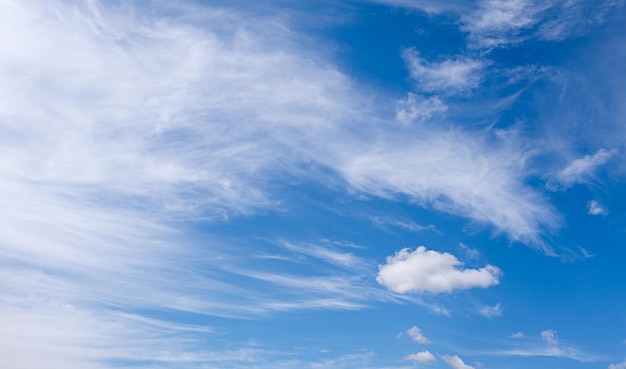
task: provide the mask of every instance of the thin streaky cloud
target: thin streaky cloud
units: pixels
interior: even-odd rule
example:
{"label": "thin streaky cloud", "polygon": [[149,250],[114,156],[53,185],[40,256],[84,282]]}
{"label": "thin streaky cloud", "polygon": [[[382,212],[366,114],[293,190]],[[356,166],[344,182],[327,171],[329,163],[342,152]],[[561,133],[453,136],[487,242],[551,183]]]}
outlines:
{"label": "thin streaky cloud", "polygon": [[579,183],[588,183],[594,176],[595,171],[601,166],[607,163],[610,159],[616,155],[616,150],[609,150],[601,149],[593,154],[585,155],[584,157],[573,160],[564,168],[555,174],[556,185],[564,188],[568,188]]}

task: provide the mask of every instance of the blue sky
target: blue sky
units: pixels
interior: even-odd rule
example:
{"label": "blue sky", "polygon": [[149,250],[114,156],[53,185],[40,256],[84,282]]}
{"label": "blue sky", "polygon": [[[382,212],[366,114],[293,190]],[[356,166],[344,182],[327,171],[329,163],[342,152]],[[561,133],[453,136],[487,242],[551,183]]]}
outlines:
{"label": "blue sky", "polygon": [[118,368],[391,369],[626,368],[625,228],[626,48],[626,4],[621,0],[535,0],[218,1],[6,1],[0,8],[0,257],[0,355],[7,368],[113,369]]}

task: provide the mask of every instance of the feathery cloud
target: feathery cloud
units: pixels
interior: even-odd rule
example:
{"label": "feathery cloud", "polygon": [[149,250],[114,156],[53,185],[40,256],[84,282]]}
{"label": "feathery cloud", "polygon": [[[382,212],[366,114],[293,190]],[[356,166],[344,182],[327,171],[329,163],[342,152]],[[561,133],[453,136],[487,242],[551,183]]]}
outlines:
{"label": "feathery cloud", "polygon": [[591,155],[585,155],[584,157],[574,160],[556,174],[555,179],[560,186],[567,188],[575,184],[588,182],[592,178],[594,173],[597,168],[605,164],[615,155],[616,151],[614,150],[609,150],[601,149]]}
{"label": "feathery cloud", "polygon": [[410,74],[417,84],[418,88],[426,92],[435,92],[450,95],[476,88],[481,83],[483,70],[485,66],[483,61],[465,58],[451,59],[437,63],[429,62],[420,57],[418,52],[414,49],[408,49],[403,52],[403,56],[408,66]]}

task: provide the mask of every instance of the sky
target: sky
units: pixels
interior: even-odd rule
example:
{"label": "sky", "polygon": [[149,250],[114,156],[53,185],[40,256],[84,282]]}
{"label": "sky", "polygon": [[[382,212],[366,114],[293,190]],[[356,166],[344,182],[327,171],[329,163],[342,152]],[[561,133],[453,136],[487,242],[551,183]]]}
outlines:
{"label": "sky", "polygon": [[626,96],[626,2],[622,0],[262,0],[110,0],[0,0],[0,332],[1,366],[13,369],[201,368],[206,369],[523,369],[531,367],[561,369],[626,369]]}

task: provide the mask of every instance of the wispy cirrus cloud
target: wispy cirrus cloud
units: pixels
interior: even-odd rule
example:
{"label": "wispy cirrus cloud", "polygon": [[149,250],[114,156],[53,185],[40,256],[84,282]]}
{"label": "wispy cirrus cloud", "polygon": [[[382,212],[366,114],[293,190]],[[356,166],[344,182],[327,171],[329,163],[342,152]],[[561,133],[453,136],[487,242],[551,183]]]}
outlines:
{"label": "wispy cirrus cloud", "polygon": [[607,1],[580,1],[553,0],[547,1],[523,0],[506,1],[502,0],[482,0],[479,4],[477,9],[463,17],[462,29],[469,33],[470,47],[491,49],[497,47],[505,47],[517,44],[532,38],[536,38],[544,40],[562,40],[571,36],[577,36],[587,31],[592,26],[603,22],[609,12],[623,5],[623,0]]}
{"label": "wispy cirrus cloud", "polygon": [[555,330],[545,330],[540,333],[540,341],[526,336],[518,332],[511,337],[517,341],[524,340],[521,344],[520,342],[515,343],[515,347],[511,349],[498,350],[487,352],[487,354],[496,355],[530,357],[556,357],[565,358],[582,362],[592,362],[606,360],[604,356],[586,352],[575,347],[561,342],[557,339]]}
{"label": "wispy cirrus cloud", "polygon": [[[439,62],[430,62],[423,59],[415,49],[407,49],[402,54],[407,64],[411,76],[415,81],[419,89],[426,92],[434,92],[449,95],[467,91],[478,87],[483,77],[484,61],[462,57],[454,59],[450,59]],[[429,105],[436,104],[430,109],[442,109],[437,107],[436,100]]]}
{"label": "wispy cirrus cloud", "polygon": [[596,153],[587,155],[581,158],[576,159],[572,161],[564,168],[555,174],[554,179],[554,183],[549,183],[548,186],[552,188],[559,186],[563,188],[567,188],[579,183],[587,183],[592,179],[597,168],[605,164],[616,154],[616,150],[611,150],[599,149]]}
{"label": "wispy cirrus cloud", "polygon": [[[30,355],[7,342],[1,356],[13,364],[28,359],[31,367],[100,368],[106,360],[156,361],[173,366],[176,360],[205,364],[263,361],[267,351],[242,348],[222,357],[186,344],[211,331],[139,315],[142,310],[231,317],[253,317],[274,312],[301,309],[361,309],[370,301],[391,298],[361,274],[367,263],[354,254],[321,245],[290,245],[287,250],[323,263],[328,269],[289,274],[272,271],[273,263],[295,263],[287,252],[271,249],[281,257],[258,262],[242,245],[228,244],[215,234],[196,235],[188,223],[221,221],[281,208],[281,193],[289,179],[387,198],[407,195],[413,203],[488,224],[511,239],[536,245],[544,229],[558,226],[557,215],[542,196],[525,184],[527,151],[480,132],[414,125],[398,126],[392,117],[380,117],[355,83],[323,56],[313,57],[280,19],[253,17],[223,8],[200,7],[186,3],[168,7],[156,3],[146,13],[131,3],[118,8],[103,2],[7,2],[0,12],[0,85],[10,87],[0,89],[0,170],[0,227],[4,230],[0,250],[4,271],[2,328],[7,337],[19,337],[19,344],[36,343],[38,355]],[[480,63],[470,58],[430,63],[414,56],[414,75],[424,90],[444,94],[470,90],[480,84]],[[497,284],[498,268],[462,269],[456,258],[437,253],[446,284],[410,281],[408,289],[438,292]],[[406,120],[422,123],[443,112],[445,106],[434,98],[422,103],[409,97],[400,108]],[[404,260],[398,254],[387,269],[414,261],[415,253]],[[324,364],[350,366],[346,358]],[[404,289],[385,276],[392,290]],[[103,333],[101,321],[111,322]]]}

